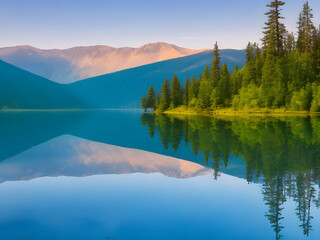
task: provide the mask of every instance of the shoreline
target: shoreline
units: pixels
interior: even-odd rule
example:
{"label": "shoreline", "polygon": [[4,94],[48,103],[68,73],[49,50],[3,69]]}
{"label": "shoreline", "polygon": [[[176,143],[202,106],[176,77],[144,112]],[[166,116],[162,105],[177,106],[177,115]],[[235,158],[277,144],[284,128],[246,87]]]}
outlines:
{"label": "shoreline", "polygon": [[[225,109],[206,111],[197,111],[189,109],[185,109],[184,107],[179,107],[179,108],[168,110],[160,113],[171,115],[177,114],[182,115],[193,115],[197,116],[216,117],[220,116],[231,117],[265,117],[270,116],[279,117],[296,117],[300,116],[304,117],[311,116],[320,116],[320,112],[316,112],[298,111],[286,111],[282,109],[274,109],[276,110],[268,109],[246,110],[241,110],[237,111],[230,109]],[[154,113],[159,114],[159,111]]]}

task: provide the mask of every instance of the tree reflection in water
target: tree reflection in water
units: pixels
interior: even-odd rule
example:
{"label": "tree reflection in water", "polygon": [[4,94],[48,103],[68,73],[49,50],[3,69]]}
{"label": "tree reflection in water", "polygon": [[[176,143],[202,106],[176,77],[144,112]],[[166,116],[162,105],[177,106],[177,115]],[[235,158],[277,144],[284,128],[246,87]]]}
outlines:
{"label": "tree reflection in water", "polygon": [[308,236],[312,228],[312,217],[310,209],[312,201],[319,209],[320,203],[319,183],[320,171],[320,117],[245,117],[238,118],[224,117],[209,118],[200,116],[142,114],[141,120],[142,125],[147,126],[151,138],[157,132],[166,151],[171,146],[176,152],[182,142],[190,147],[196,156],[201,152],[204,158],[203,165],[214,169],[214,178],[217,180],[221,171],[221,166],[228,168],[229,157],[231,153],[236,157],[240,156],[246,165],[246,180],[250,183],[262,182],[263,199],[268,207],[268,212],[265,214],[276,234],[276,240],[283,238],[281,231],[284,227],[281,225],[283,205],[288,199],[293,199],[297,205],[295,210],[304,234]]}

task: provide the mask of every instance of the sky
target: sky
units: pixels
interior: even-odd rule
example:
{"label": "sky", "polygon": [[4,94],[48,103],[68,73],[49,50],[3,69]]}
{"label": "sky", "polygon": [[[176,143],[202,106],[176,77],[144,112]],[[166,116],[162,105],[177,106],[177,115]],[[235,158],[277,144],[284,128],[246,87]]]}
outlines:
{"label": "sky", "polygon": [[[151,42],[166,42],[193,49],[212,48],[215,41],[218,41],[220,48],[244,49],[249,41],[258,43],[262,35],[262,28],[266,19],[264,14],[267,10],[266,5],[271,0],[0,0],[0,47],[23,45],[29,45],[44,49],[58,48],[63,49],[77,46],[108,45],[114,47],[138,47]],[[305,0],[287,0],[282,13],[286,18],[284,21],[289,31],[296,31],[296,24],[299,13]],[[320,0],[310,0],[309,2],[314,11],[314,23],[318,26],[320,22]]]}

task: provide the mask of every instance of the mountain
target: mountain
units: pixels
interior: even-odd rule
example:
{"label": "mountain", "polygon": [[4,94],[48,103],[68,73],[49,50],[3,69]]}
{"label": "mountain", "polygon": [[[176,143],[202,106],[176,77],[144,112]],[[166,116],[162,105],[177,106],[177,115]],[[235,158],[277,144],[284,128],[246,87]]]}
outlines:
{"label": "mountain", "polygon": [[21,46],[0,48],[0,59],[5,61],[18,67],[38,75],[60,83],[69,83],[78,80],[114,72],[161,61],[190,55],[205,51],[206,50],[197,50],[182,48],[172,44],[158,42],[145,45],[138,48],[125,47],[121,48],[115,48],[103,45],[84,47],[76,47],[62,50],[56,49],[48,50],[44,50],[28,46]]}
{"label": "mountain", "polygon": [[[211,63],[213,56],[211,51],[206,51],[200,53],[184,57],[164,61],[146,65],[121,71],[75,82],[67,85],[70,91],[72,92],[86,103],[89,107],[98,109],[103,108],[136,108],[140,107],[140,101],[142,94],[146,94],[147,90],[152,83],[156,90],[159,90],[165,78],[171,79],[175,73],[183,83],[186,77],[190,78],[193,73],[197,79],[197,77],[204,69],[206,64]],[[233,70],[235,63],[241,68],[245,63],[245,52],[242,50],[223,50],[220,52],[221,56],[222,62],[226,62],[230,70]]]}
{"label": "mountain", "polygon": [[79,100],[63,85],[59,84],[16,67],[0,60],[0,108],[38,109],[84,108],[87,106]]}

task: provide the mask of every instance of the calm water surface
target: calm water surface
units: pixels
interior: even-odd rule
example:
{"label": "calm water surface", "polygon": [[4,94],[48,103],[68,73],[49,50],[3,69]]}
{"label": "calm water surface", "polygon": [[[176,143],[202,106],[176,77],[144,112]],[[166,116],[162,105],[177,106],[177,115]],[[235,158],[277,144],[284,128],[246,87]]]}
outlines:
{"label": "calm water surface", "polygon": [[320,166],[320,117],[213,118],[178,116],[156,116],[135,111],[74,111],[70,112],[0,112],[0,240],[19,239],[69,239],[73,240],[98,239],[213,239],[221,240],[242,239],[248,240],[259,239],[320,239],[320,199],[319,188]]}

